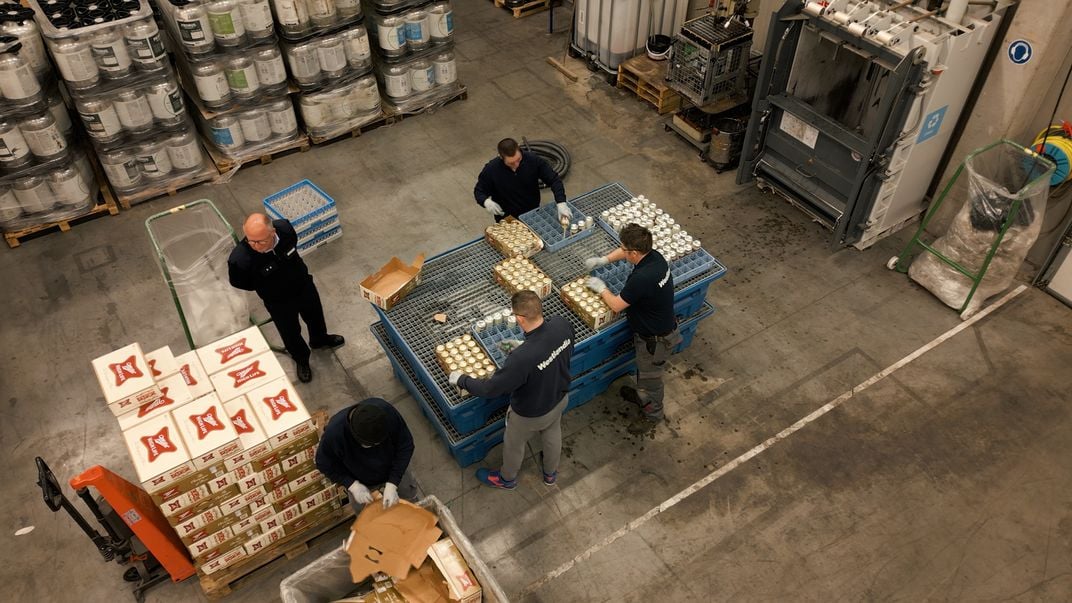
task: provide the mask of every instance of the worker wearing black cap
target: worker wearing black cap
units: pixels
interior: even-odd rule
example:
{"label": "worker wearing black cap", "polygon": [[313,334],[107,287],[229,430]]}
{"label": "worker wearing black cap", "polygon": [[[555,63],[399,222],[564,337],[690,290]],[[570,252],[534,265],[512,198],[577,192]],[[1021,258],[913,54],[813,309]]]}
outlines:
{"label": "worker wearing black cap", "polygon": [[402,416],[385,399],[369,398],[340,411],[329,420],[317,449],[315,462],[319,471],[333,481],[349,491],[355,512],[360,512],[364,505],[373,501],[371,491],[383,486],[383,504],[386,509],[397,503],[400,496],[407,499],[416,499],[416,487],[408,471],[414,448],[413,438]]}

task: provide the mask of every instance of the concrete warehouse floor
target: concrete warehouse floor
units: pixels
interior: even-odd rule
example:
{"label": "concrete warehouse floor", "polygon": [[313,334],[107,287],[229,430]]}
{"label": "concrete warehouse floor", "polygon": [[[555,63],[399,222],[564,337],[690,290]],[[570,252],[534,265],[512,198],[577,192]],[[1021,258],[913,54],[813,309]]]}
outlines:
{"label": "concrete warehouse floor", "polygon": [[[300,389],[311,407],[334,410],[367,395],[383,396],[407,417],[418,444],[412,468],[426,491],[447,503],[511,597],[531,601],[886,600],[1071,600],[1072,596],[1072,422],[1067,381],[1072,357],[1070,309],[1033,288],[647,522],[629,523],[848,390],[960,324],[957,315],[904,276],[883,267],[909,234],[901,233],[865,252],[828,249],[829,235],[788,204],[717,174],[671,133],[649,107],[572,64],[583,79],[572,84],[543,61],[562,52],[567,33],[545,34],[546,15],[516,20],[487,2],[457,2],[457,52],[470,99],[394,126],[239,172],[226,186],[203,186],[0,252],[3,361],[0,441],[7,484],[0,493],[0,524],[7,535],[0,557],[0,581],[7,601],[125,601],[120,567],[104,564],[68,516],[48,512],[35,485],[34,456],[44,456],[62,482],[97,463],[133,479],[133,469],[89,368],[89,359],[132,341],[185,351],[181,328],[146,237],[144,218],[183,202],[209,197],[236,226],[268,194],[307,177],[337,198],[345,236],[309,257],[333,330],[348,337],[346,347],[313,357],[315,381]],[[629,436],[624,405],[611,391],[565,417],[565,458],[557,488],[543,487],[534,462],[526,462],[517,491],[503,493],[478,486],[471,467],[460,469],[401,386],[367,329],[375,314],[358,296],[358,281],[391,257],[440,252],[479,236],[490,219],[470,198],[474,178],[501,136],[555,139],[569,146],[574,163],[565,185],[572,196],[616,180],[665,206],[731,270],[709,293],[719,313],[702,324],[694,346],[671,360],[667,423],[646,437]],[[276,600],[280,579],[342,541],[344,527],[299,559],[275,565],[229,601]],[[195,579],[151,590],[148,601],[203,601]],[[621,529],[624,535],[550,580],[544,576]],[[26,536],[12,536],[25,525],[37,528]],[[485,462],[498,465],[498,447]]]}

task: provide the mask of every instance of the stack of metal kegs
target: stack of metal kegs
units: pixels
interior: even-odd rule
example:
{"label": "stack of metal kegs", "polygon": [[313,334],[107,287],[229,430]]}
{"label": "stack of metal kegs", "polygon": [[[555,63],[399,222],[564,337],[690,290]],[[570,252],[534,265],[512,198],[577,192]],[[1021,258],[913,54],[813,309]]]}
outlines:
{"label": "stack of metal kegs", "polygon": [[47,46],[96,151],[106,177],[120,199],[128,204],[156,196],[179,184],[207,179],[212,176],[212,167],[204,153],[189,116],[182,93],[166,52],[164,42],[147,0],[30,0]]}
{"label": "stack of metal kegs", "polygon": [[99,189],[85,151],[79,146],[67,108],[59,94],[40,30],[34,21],[32,10],[15,4],[0,4],[0,231],[9,232],[43,224],[74,218],[89,211],[97,202]]}
{"label": "stack of metal kegs", "polygon": [[365,0],[367,11],[374,26],[370,25],[374,43],[376,72],[383,91],[386,113],[407,113],[416,112],[452,97],[460,91],[453,42],[453,15],[451,3],[446,0]]}
{"label": "stack of metal kegs", "polygon": [[276,34],[276,25],[269,0],[160,0],[157,4],[171,42],[184,86],[196,106],[194,115],[214,155],[235,159],[242,159],[270,153],[294,142],[300,134],[289,90],[286,67]]}

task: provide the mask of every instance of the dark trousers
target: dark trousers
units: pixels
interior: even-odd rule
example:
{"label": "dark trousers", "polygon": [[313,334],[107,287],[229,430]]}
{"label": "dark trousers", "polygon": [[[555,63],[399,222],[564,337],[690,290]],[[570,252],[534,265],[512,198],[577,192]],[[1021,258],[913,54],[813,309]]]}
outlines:
{"label": "dark trousers", "polygon": [[310,274],[304,285],[297,286],[288,298],[277,300],[265,300],[265,305],[283,341],[285,348],[297,363],[307,363],[310,356],[310,348],[302,337],[299,316],[305,322],[309,335],[309,341],[315,345],[325,340],[327,333],[322,304],[316,287]]}

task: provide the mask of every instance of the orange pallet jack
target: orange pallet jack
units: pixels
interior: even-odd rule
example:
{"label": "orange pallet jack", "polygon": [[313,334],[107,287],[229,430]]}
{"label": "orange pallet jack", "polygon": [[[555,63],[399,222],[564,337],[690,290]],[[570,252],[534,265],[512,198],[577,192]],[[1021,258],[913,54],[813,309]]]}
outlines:
{"label": "orange pallet jack", "polygon": [[[145,590],[168,579],[177,582],[195,574],[195,569],[185,548],[158,508],[145,491],[103,467],[94,466],[69,481],[71,486],[89,509],[107,535],[102,535],[91,525],[66,497],[55,476],[44,460],[37,456],[38,484],[43,494],[45,503],[53,513],[63,508],[91,540],[106,562],[115,561],[121,565],[132,565],[123,574],[124,581],[133,583],[133,594],[138,603],[143,602]],[[95,499],[88,488],[93,487],[102,495]]]}

